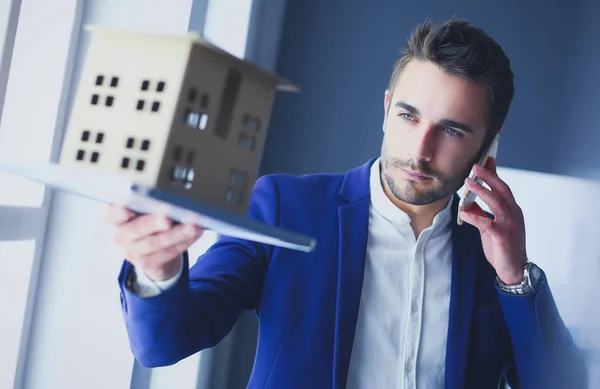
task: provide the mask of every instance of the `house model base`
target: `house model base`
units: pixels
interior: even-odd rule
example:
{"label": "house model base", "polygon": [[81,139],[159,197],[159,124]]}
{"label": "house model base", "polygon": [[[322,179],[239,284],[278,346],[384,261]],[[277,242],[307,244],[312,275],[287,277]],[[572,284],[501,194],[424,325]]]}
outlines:
{"label": "house model base", "polygon": [[237,214],[172,192],[154,188],[148,188],[132,183],[130,179],[122,175],[74,166],[66,166],[58,164],[34,165],[5,161],[0,161],[0,169],[44,184],[55,189],[92,200],[108,204],[119,204],[141,214],[162,214],[177,222],[192,223],[213,231],[219,234],[310,253],[316,248],[316,242],[314,238],[252,220]]}

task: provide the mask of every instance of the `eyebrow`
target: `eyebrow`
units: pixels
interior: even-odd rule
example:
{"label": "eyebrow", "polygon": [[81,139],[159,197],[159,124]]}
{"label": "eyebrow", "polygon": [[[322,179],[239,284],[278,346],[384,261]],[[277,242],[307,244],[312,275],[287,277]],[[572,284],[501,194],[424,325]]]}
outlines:
{"label": "eyebrow", "polygon": [[469,133],[473,134],[473,129],[469,126],[465,124],[449,120],[444,119],[439,122],[439,124],[445,127],[449,127],[458,129],[463,131]]}
{"label": "eyebrow", "polygon": [[[439,125],[446,127],[450,127],[458,129],[465,132],[473,134],[474,132],[472,128],[466,124],[447,119],[443,119],[438,122]],[[415,107],[402,101],[398,101],[393,105],[396,107],[402,108],[408,111],[413,114],[417,115],[421,115],[420,111]]]}
{"label": "eyebrow", "polygon": [[395,107],[399,107],[404,109],[410,112],[411,113],[418,115],[421,115],[420,111],[416,108],[402,101],[398,101],[395,103]]}

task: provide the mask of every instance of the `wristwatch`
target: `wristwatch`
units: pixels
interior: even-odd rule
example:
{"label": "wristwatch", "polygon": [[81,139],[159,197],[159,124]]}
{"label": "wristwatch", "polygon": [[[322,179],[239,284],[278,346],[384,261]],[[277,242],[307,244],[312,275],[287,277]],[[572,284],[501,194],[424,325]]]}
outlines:
{"label": "wristwatch", "polygon": [[499,289],[506,293],[513,295],[525,295],[536,292],[542,285],[545,280],[544,272],[538,266],[531,262],[527,262],[524,266],[524,274],[523,281],[517,285],[507,285],[498,277],[495,278]]}

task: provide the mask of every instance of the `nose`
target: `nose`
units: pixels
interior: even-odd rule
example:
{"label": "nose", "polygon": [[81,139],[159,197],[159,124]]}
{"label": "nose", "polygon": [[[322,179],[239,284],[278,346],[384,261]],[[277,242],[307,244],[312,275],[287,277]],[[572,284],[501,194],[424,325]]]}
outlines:
{"label": "nose", "polygon": [[435,145],[436,140],[435,137],[436,129],[431,125],[424,125],[421,131],[415,132],[414,147],[414,153],[412,156],[415,161],[431,161],[434,155]]}

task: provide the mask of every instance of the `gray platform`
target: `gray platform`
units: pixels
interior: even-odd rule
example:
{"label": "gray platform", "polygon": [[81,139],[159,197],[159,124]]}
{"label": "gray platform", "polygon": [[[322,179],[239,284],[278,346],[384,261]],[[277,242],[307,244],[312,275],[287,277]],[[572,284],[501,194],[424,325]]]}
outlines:
{"label": "gray platform", "polygon": [[54,164],[42,165],[30,165],[0,160],[0,169],[47,185],[55,189],[68,192],[107,204],[118,204],[140,214],[162,214],[177,222],[193,223],[222,235],[234,237],[306,252],[312,252],[317,244],[314,238],[283,229],[267,225],[209,205],[201,202],[192,200],[176,194],[155,188],[147,188],[136,185],[127,178],[107,173],[97,172]]}

